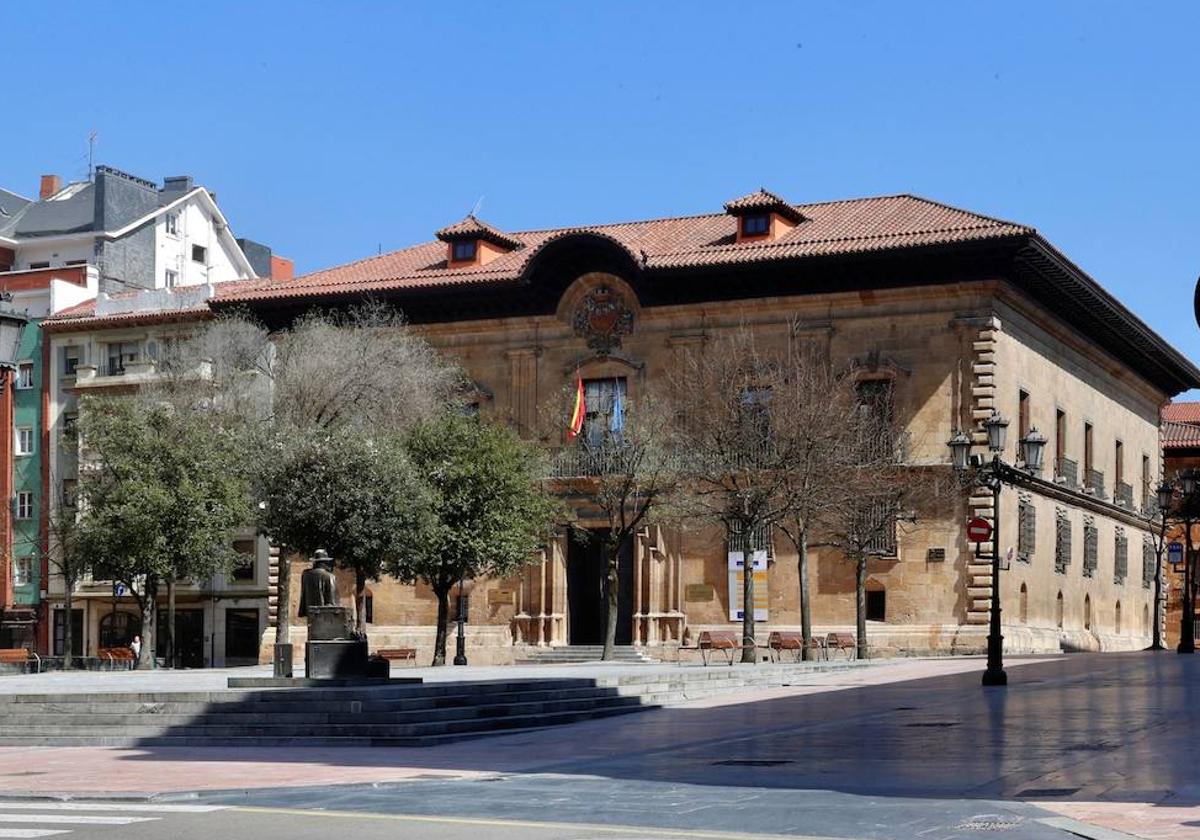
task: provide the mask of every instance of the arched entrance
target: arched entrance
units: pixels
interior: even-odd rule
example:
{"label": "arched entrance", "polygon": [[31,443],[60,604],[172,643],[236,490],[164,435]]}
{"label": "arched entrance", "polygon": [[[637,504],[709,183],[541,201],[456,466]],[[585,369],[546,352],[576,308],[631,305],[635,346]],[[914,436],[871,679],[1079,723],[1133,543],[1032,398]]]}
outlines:
{"label": "arched entrance", "polygon": [[99,623],[98,648],[121,648],[128,647],[134,636],[139,635],[141,631],[140,616],[127,612],[110,612],[102,615]]}

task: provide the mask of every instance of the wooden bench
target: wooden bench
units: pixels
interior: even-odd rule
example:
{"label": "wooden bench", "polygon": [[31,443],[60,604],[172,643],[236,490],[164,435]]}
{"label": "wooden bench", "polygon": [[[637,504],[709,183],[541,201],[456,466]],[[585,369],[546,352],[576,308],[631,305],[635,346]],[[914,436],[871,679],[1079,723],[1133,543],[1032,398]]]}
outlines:
{"label": "wooden bench", "polygon": [[40,658],[34,652],[24,648],[16,648],[14,649],[0,649],[0,665],[10,665],[19,666],[27,670],[32,662],[35,666],[35,672],[40,672]]}
{"label": "wooden bench", "polygon": [[826,637],[825,644],[827,658],[829,655],[828,651],[845,651],[847,660],[857,656],[857,640],[853,633],[829,633]]}
{"label": "wooden bench", "polygon": [[[792,652],[795,661],[801,661],[805,647],[802,633],[791,631],[772,631],[769,636],[767,645],[773,661],[781,661],[784,650]],[[824,638],[814,637],[810,640],[809,649],[817,652],[817,658],[828,658]]]}
{"label": "wooden bench", "polygon": [[394,661],[409,662],[415,667],[416,661],[416,648],[406,647],[405,648],[385,649],[376,650],[376,655],[386,660],[390,663]]}
{"label": "wooden bench", "polygon": [[97,655],[101,663],[107,663],[110,670],[115,669],[118,663],[130,669],[134,667],[136,663],[134,655],[131,649],[124,647],[117,647],[115,648],[101,648],[97,650]]}
{"label": "wooden bench", "polygon": [[734,653],[749,649],[755,649],[759,646],[752,642],[747,644],[743,643],[741,635],[733,631],[713,630],[715,631],[702,631],[699,635],[697,645],[679,648],[682,650],[698,650],[706,667],[709,663],[709,657],[713,651],[719,651],[726,657],[728,665],[732,666],[734,659]]}

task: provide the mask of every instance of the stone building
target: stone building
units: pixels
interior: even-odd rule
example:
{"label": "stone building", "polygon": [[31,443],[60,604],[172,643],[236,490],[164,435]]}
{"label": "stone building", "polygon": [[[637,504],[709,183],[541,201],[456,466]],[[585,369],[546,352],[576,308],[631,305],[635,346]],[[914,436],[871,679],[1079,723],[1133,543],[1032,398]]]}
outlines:
{"label": "stone building", "polygon": [[[950,469],[947,441],[958,428],[969,431],[983,454],[982,420],[998,410],[1013,420],[1005,459],[1017,462],[1017,440],[1035,427],[1048,437],[1046,468],[1001,495],[1001,549],[1014,558],[1001,579],[1006,645],[1010,651],[1144,648],[1150,633],[1153,569],[1145,564],[1146,525],[1142,513],[1160,476],[1159,409],[1174,395],[1200,384],[1199,371],[1033,229],[908,195],[797,205],[761,190],[708,215],[507,233],[472,217],[438,231],[430,242],[293,279],[229,283],[209,303],[216,310],[244,307],[277,327],[312,307],[342,307],[369,297],[395,304],[441,350],[457,359],[477,385],[479,410],[530,431],[540,403],[580,375],[591,388],[610,382],[630,395],[662,387],[683,352],[701,352],[720,333],[748,324],[764,343],[809,342],[840,368],[887,387],[912,440],[911,461]],[[983,650],[990,593],[989,564],[966,539],[964,524],[971,515],[992,516],[991,497],[967,493],[897,534],[893,546],[869,563],[868,634],[873,650],[886,653]],[[640,534],[623,569],[620,640],[663,656],[701,629],[731,627],[733,591],[727,535],[703,528],[649,529]],[[602,616],[587,597],[598,589],[596,557],[564,535],[512,579],[479,581],[468,602],[471,661],[511,661],[534,649],[596,641]],[[385,581],[371,585],[369,617],[378,646],[416,645],[425,659],[432,645],[435,602],[427,589]],[[849,629],[854,620],[853,567],[834,551],[816,548],[810,569],[817,631]],[[796,564],[784,541],[774,537],[769,547],[763,631],[799,626]]]}

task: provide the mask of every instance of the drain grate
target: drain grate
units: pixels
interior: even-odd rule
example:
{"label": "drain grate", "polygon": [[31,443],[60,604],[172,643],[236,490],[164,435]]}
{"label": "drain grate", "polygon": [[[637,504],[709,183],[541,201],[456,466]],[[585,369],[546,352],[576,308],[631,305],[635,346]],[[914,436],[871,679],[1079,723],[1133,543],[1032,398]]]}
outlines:
{"label": "drain grate", "polygon": [[792,764],[796,762],[794,760],[784,759],[728,759],[719,761],[711,762],[712,766],[766,767],[771,767]]}
{"label": "drain grate", "polygon": [[1079,791],[1080,787],[1074,787],[1070,788],[1032,788],[1021,791],[1016,795],[1019,798],[1040,798],[1063,797],[1073,795]]}
{"label": "drain grate", "polygon": [[1021,824],[1021,818],[1004,817],[999,815],[979,815],[957,824],[954,829],[967,831],[988,832],[1006,831],[1015,828]]}

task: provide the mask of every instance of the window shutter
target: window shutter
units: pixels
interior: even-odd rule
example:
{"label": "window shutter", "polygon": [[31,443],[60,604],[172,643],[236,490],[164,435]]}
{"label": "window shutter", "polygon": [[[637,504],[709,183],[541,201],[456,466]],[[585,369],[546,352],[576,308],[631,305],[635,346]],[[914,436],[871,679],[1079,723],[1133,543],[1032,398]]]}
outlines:
{"label": "window shutter", "polygon": [[1157,565],[1157,557],[1152,539],[1147,537],[1143,539],[1143,559],[1142,582],[1143,588],[1150,589],[1153,585],[1156,577]]}
{"label": "window shutter", "polygon": [[1086,517],[1084,525],[1084,537],[1085,535],[1083,574],[1086,577],[1092,577],[1098,566],[1098,530],[1092,517]]}
{"label": "window shutter", "polygon": [[1056,537],[1055,570],[1059,573],[1064,573],[1070,564],[1071,556],[1071,527],[1067,512],[1059,507],[1056,511]]}
{"label": "window shutter", "polygon": [[1114,550],[1114,583],[1120,585],[1124,584],[1128,574],[1128,541],[1123,528],[1117,527],[1116,532]]}
{"label": "window shutter", "polygon": [[1018,560],[1027,563],[1031,562],[1033,553],[1036,549],[1036,509],[1030,499],[1026,497],[1020,499],[1018,507]]}

